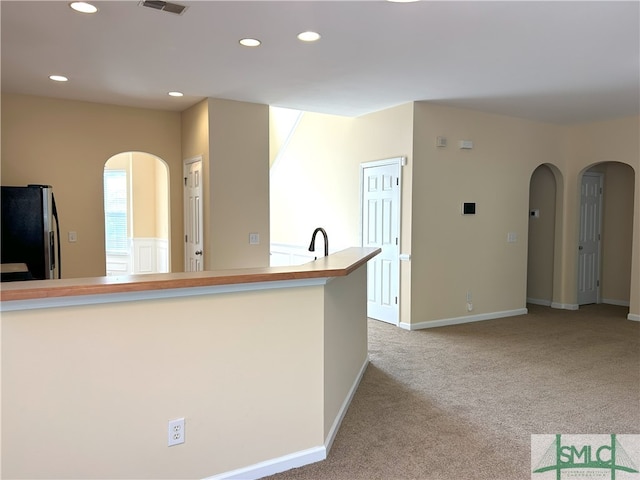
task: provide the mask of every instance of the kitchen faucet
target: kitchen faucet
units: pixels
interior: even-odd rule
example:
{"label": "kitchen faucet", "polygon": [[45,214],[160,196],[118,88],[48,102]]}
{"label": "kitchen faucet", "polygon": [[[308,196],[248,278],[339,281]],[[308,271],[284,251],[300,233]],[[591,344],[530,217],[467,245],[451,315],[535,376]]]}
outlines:
{"label": "kitchen faucet", "polygon": [[[315,242],[316,236],[318,232],[321,232],[324,238],[324,256],[328,256],[328,237],[326,231],[322,228],[318,227],[313,231],[311,242],[308,250],[312,253],[315,249]],[[317,259],[317,256],[314,258]]]}

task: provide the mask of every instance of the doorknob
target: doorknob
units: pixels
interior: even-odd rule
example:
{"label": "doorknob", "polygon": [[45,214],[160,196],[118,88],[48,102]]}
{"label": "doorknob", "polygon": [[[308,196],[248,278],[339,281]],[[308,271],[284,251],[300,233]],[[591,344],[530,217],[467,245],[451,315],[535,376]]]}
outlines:
{"label": "doorknob", "polygon": [[203,253],[203,251],[201,250],[199,250],[195,252],[195,255],[202,255]]}
{"label": "doorknob", "polygon": [[580,250],[583,250],[584,247],[581,245],[577,248]]}

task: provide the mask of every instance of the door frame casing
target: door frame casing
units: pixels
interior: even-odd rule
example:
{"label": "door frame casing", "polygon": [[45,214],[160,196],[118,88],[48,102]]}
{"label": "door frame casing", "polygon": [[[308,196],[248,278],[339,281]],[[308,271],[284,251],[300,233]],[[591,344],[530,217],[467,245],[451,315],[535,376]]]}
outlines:
{"label": "door frame casing", "polygon": [[382,166],[393,165],[398,167],[397,211],[398,252],[397,267],[397,274],[398,284],[396,284],[398,301],[395,311],[396,319],[391,324],[400,325],[401,290],[400,287],[400,263],[402,239],[402,181],[403,183],[402,167],[407,164],[407,158],[403,156],[398,156],[385,159],[365,162],[360,163],[359,182],[359,242],[362,247],[364,241],[363,230],[364,222],[363,218],[364,210],[364,204],[363,200],[364,194],[364,173],[366,168],[373,168]]}
{"label": "door frame casing", "polygon": [[[190,165],[199,161],[201,165],[201,171],[202,173],[203,161],[203,155],[197,155],[183,160],[183,171],[182,175],[183,189],[183,240],[188,233],[188,203],[186,196],[186,191],[184,181],[185,176]],[[204,211],[203,213],[204,204],[202,204],[198,221],[200,222],[200,231],[202,236],[203,252],[204,250]],[[188,250],[186,247],[186,241],[184,241],[183,268],[185,272],[188,271]],[[204,189],[202,186],[202,193],[204,196]],[[202,260],[204,266],[204,254]],[[201,181],[201,186],[202,185],[202,178]]]}

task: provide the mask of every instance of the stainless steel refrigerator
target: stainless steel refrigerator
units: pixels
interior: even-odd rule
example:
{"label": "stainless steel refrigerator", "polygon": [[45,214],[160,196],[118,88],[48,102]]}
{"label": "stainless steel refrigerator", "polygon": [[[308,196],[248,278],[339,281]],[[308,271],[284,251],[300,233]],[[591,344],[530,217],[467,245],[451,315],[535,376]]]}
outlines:
{"label": "stainless steel refrigerator", "polygon": [[48,185],[30,185],[26,186],[1,186],[1,238],[0,251],[2,267],[2,281],[31,280],[61,278],[60,257],[60,238],[57,211],[52,187]]}

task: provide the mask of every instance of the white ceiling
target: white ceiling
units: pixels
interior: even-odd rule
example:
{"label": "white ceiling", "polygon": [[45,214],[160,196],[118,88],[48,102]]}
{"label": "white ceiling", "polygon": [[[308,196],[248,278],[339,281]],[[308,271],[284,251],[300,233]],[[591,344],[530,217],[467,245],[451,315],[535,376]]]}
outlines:
{"label": "white ceiling", "polygon": [[[596,1],[507,2],[503,1],[390,3],[383,1],[174,1],[189,7],[181,16],[140,7],[137,1],[96,1],[97,15],[77,14],[63,1],[1,1],[1,91],[124,105],[180,111],[207,97],[224,98],[318,112],[355,116],[408,102],[422,100],[557,123],[577,123],[640,114],[640,2]],[[308,45],[297,40],[295,35],[304,30],[317,30],[322,36],[321,41]],[[262,47],[251,49],[238,45],[238,39],[249,36],[262,39]],[[71,81],[62,84],[49,81],[48,74],[65,74]],[[165,95],[169,90],[181,90],[186,96],[176,99]]]}

